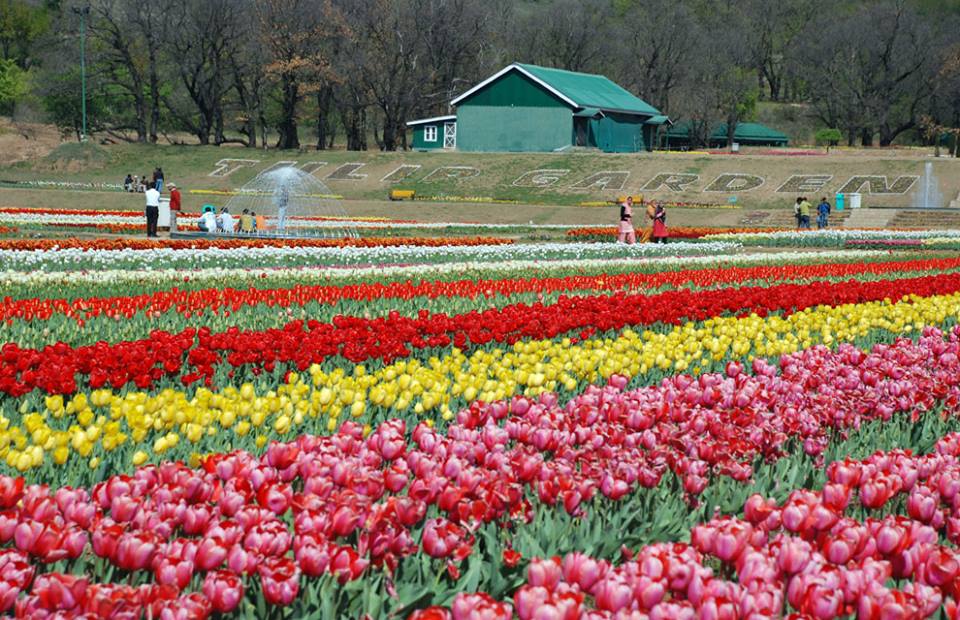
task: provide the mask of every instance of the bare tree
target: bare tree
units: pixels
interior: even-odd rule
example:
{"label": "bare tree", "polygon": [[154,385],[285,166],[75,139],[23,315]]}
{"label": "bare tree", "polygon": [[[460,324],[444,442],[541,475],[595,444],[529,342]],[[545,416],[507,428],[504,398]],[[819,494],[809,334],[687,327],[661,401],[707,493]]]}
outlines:
{"label": "bare tree", "polygon": [[810,29],[817,36],[800,49],[801,58],[811,84],[810,99],[821,119],[829,125],[845,129],[850,143],[858,134],[863,145],[871,145],[874,134],[879,134],[880,146],[887,146],[902,133],[916,127],[920,114],[929,102],[936,77],[939,33],[931,24],[921,19],[905,0],[887,0],[870,5],[862,5],[852,13],[827,15]]}
{"label": "bare tree", "polygon": [[612,3],[608,0],[555,0],[547,2],[527,2],[517,7],[516,25],[511,35],[514,54],[518,60],[574,71],[600,70],[612,45],[611,38],[605,34],[611,31],[613,14]]}
{"label": "bare tree", "polygon": [[611,74],[620,84],[668,114],[671,110],[671,95],[687,81],[698,52],[698,40],[703,36],[690,6],[685,2],[673,0],[653,0],[641,2],[636,0],[626,8],[620,27],[615,33],[615,38],[618,43],[616,50],[616,70]]}
{"label": "bare tree", "polygon": [[261,0],[256,3],[260,32],[268,59],[265,73],[277,83],[280,112],[277,128],[279,135],[277,146],[282,149],[300,148],[298,130],[298,107],[305,93],[316,88],[318,83],[331,79],[333,71],[328,45],[334,38],[345,35],[344,24],[339,12],[329,0],[318,2],[307,0]]}
{"label": "bare tree", "polygon": [[[146,142],[151,133],[148,127],[148,116],[152,119],[150,98],[146,94],[152,78],[156,73],[155,55],[148,53],[149,44],[140,25],[145,21],[140,17],[141,3],[130,0],[97,0],[91,3],[92,15],[89,28],[92,40],[93,54],[102,73],[102,78],[129,96],[132,104],[134,116],[132,128],[138,142]],[[125,124],[121,123],[115,129],[126,129]],[[148,57],[153,61],[143,62]]]}
{"label": "bare tree", "polygon": [[171,0],[170,10],[166,17],[172,24],[167,37],[167,46],[181,83],[189,99],[186,106],[177,106],[172,97],[166,98],[167,106],[180,123],[195,135],[201,144],[222,144],[225,140],[225,99],[230,87],[230,59],[241,54],[240,44],[244,39],[244,20],[239,11],[239,3],[233,0]]}

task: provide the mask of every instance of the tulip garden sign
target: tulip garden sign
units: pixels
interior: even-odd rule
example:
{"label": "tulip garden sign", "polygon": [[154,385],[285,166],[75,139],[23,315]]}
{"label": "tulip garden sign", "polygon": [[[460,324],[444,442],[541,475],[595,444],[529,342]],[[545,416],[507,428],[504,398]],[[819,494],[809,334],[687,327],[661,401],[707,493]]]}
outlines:
{"label": "tulip garden sign", "polygon": [[[552,188],[575,192],[636,190],[645,192],[741,194],[768,187],[781,194],[832,192],[849,193],[859,192],[877,195],[903,195],[910,192],[920,175],[859,174],[840,176],[826,172],[790,175],[785,178],[773,178],[769,175],[733,171],[707,175],[667,170],[639,179],[628,170],[603,170],[585,173],[562,168],[539,168],[525,171],[511,180],[503,181],[513,186],[540,189]],[[419,164],[401,164],[379,176],[379,182],[387,184],[406,182],[432,183],[455,182],[483,177],[483,170],[473,166],[453,165],[426,167]],[[359,181],[367,179],[367,164],[355,162],[334,165],[315,161],[307,162],[283,161],[269,165],[266,171],[281,166],[295,166],[329,181]],[[260,161],[241,159],[221,159],[209,176],[224,178],[243,168],[255,167]]]}

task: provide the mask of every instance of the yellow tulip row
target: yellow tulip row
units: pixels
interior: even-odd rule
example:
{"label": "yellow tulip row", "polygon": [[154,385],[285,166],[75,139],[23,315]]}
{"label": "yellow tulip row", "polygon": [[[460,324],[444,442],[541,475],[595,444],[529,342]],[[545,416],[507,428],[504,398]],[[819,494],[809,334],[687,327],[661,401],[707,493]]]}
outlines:
{"label": "yellow tulip row", "polygon": [[623,330],[615,337],[597,337],[573,344],[569,339],[519,342],[510,347],[477,350],[468,355],[455,348],[447,357],[425,360],[405,359],[371,372],[363,365],[326,371],[316,365],[272,390],[260,393],[250,382],[215,393],[202,387],[192,395],[168,387],[154,394],[136,391],[119,394],[105,388],[65,399],[59,395],[46,397],[42,413],[21,407],[20,424],[0,415],[0,457],[10,467],[24,472],[49,460],[62,465],[74,452],[98,465],[102,456],[123,446],[131,449],[133,464],[142,464],[152,455],[166,455],[186,441],[190,449],[263,446],[270,438],[289,439],[301,432],[335,431],[342,419],[394,415],[451,420],[455,409],[475,400],[490,401],[557,390],[575,391],[586,382],[596,382],[615,374],[631,377],[687,371],[697,373],[729,359],[779,356],[818,344],[852,341],[879,329],[898,335],[960,318],[960,294],[807,309],[786,317],[717,317],[698,324],[690,323],[664,331]]}

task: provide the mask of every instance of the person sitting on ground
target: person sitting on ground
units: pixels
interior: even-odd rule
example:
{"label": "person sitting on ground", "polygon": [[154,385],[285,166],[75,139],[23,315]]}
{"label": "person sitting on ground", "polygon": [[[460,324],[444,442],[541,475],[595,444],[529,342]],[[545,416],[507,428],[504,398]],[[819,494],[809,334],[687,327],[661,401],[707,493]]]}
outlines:
{"label": "person sitting on ground", "polygon": [[254,231],[254,220],[250,213],[249,209],[244,209],[240,217],[240,224],[239,229],[241,233],[249,234]]}
{"label": "person sitting on ground", "polygon": [[213,233],[217,228],[217,220],[215,212],[215,208],[211,205],[204,205],[202,214],[198,223],[198,226],[202,232]]}
{"label": "person sitting on ground", "polygon": [[264,215],[258,215],[254,212],[250,213],[254,217],[255,229],[257,231],[265,231],[267,227],[266,221]]}
{"label": "person sitting on ground", "polygon": [[133,192],[134,188],[134,181],[132,176],[128,173],[125,178],[123,184],[124,190],[127,192]]}
{"label": "person sitting on ground", "polygon": [[227,207],[223,207],[219,218],[218,219],[218,230],[231,234],[235,232],[235,221],[233,217],[228,211]]}
{"label": "person sitting on ground", "polygon": [[149,181],[150,183],[150,178],[148,175],[144,174],[140,179],[138,186],[138,192],[141,193],[145,192],[147,189]]}

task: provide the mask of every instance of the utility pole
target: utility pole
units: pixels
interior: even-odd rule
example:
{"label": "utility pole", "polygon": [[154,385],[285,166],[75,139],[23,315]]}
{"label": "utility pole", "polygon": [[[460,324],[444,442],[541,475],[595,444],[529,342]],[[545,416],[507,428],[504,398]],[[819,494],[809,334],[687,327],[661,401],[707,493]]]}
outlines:
{"label": "utility pole", "polygon": [[74,6],[72,10],[80,17],[80,35],[81,57],[80,61],[81,71],[81,84],[82,98],[81,105],[82,119],[81,142],[85,142],[87,138],[87,106],[86,83],[85,50],[85,41],[86,19],[90,13],[90,6],[87,5],[81,8]]}

